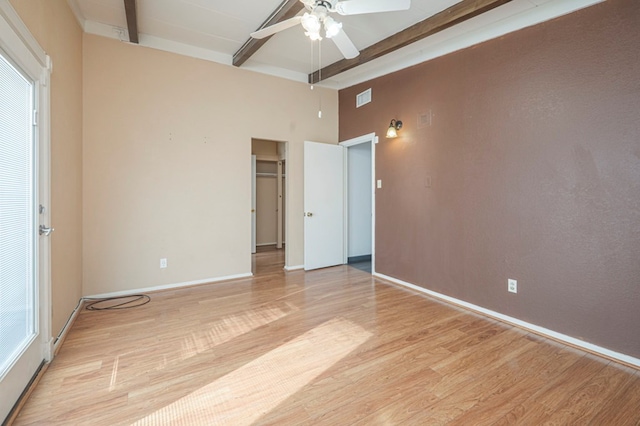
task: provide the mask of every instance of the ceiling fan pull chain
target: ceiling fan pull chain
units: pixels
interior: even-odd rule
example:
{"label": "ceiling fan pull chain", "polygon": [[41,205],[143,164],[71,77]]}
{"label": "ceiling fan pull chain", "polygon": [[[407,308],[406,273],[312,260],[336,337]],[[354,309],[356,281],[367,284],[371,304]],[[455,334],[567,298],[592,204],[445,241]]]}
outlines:
{"label": "ceiling fan pull chain", "polygon": [[318,82],[322,81],[322,77],[321,75],[322,69],[322,65],[321,58],[322,60],[321,49],[321,42],[320,40],[318,45],[319,55],[319,63],[318,67],[319,71],[319,77]]}
{"label": "ceiling fan pull chain", "polygon": [[[314,49],[314,45],[313,41],[310,40],[310,44],[311,62],[311,70],[312,74],[315,67],[315,60]],[[313,80],[312,80],[310,88],[312,89],[310,90],[314,90],[314,87]]]}
{"label": "ceiling fan pull chain", "polygon": [[[321,51],[322,53],[321,44],[321,39],[318,43],[319,57],[319,77],[318,82],[322,81],[321,80],[321,75],[322,65],[321,58],[322,60]],[[322,114],[321,91],[319,91],[319,105],[318,118],[322,118]]]}

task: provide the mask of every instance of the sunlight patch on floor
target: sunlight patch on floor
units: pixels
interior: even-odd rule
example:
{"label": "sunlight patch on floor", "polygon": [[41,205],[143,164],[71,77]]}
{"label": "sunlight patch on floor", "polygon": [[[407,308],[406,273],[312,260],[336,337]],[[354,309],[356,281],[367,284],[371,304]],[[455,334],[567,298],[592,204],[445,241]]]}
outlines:
{"label": "sunlight patch on floor", "polygon": [[117,375],[120,357],[116,355],[113,366],[112,371],[110,383],[109,392],[111,392],[115,390],[117,381]]}
{"label": "sunlight patch on floor", "polygon": [[230,315],[218,321],[208,324],[201,330],[191,333],[189,337],[183,340],[182,344],[180,360],[184,360],[206,351],[216,346],[227,342],[239,336],[276,321],[294,312],[298,311],[298,308],[288,303],[272,304],[251,310],[242,314]]}
{"label": "sunlight patch on floor", "polygon": [[177,424],[202,425],[249,425],[265,415],[350,353],[370,337],[371,333],[356,324],[342,318],[335,318],[316,327],[232,372],[136,422],[135,425],[154,425]]}
{"label": "sunlight patch on floor", "polygon": [[[167,351],[154,351],[152,347],[146,346],[127,353],[117,355],[114,360],[111,376],[109,391],[117,390],[118,376],[132,378],[141,375],[146,375],[150,371],[162,370],[178,362],[186,360],[211,349],[280,319],[299,310],[296,306],[283,302],[269,304],[238,314],[229,315],[215,322],[199,325],[200,329],[196,329],[180,340],[164,341],[163,345],[169,345],[178,346],[167,355]],[[139,370],[140,365],[150,366],[143,370]]]}

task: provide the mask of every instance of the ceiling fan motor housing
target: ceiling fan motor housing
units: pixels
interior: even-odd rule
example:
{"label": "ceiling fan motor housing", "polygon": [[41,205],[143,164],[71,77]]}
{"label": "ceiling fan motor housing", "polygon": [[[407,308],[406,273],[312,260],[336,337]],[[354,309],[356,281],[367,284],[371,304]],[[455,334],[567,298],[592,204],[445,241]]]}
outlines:
{"label": "ceiling fan motor housing", "polygon": [[321,14],[325,14],[328,12],[335,12],[334,4],[338,1],[321,0],[317,0],[312,3],[305,3],[310,9],[314,13]]}

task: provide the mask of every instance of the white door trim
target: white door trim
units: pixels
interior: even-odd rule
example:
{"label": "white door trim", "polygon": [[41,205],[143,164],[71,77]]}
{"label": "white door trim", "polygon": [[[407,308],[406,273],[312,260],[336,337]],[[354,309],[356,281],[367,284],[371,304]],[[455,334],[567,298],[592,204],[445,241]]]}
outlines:
{"label": "white door trim", "polygon": [[375,133],[371,133],[364,135],[344,141],[339,143],[339,145],[341,145],[345,147],[350,147],[356,145],[357,145],[368,142],[375,142],[376,137]]}
{"label": "white door trim", "polygon": [[[371,256],[372,257],[371,262],[372,274],[375,274],[375,233],[376,215],[375,192],[376,191],[375,184],[376,171],[375,166],[376,162],[375,151],[375,146],[378,142],[378,138],[374,132],[344,141],[338,144],[346,148],[365,143],[371,143],[371,184],[372,218],[372,224],[371,235],[372,239]],[[346,203],[347,208],[345,208],[345,263],[347,263],[346,255],[348,244],[348,206]],[[348,194],[348,179],[345,177],[345,198]],[[348,176],[348,170],[345,170],[345,176]],[[348,162],[345,162],[345,168],[347,168]]]}
{"label": "white door trim", "polygon": [[256,155],[251,155],[251,254],[256,254],[256,237],[257,229],[256,224],[257,220],[256,205],[257,204],[256,199]]}
{"label": "white door trim", "polygon": [[[283,203],[285,219],[283,224],[284,236],[283,242],[285,253],[285,261],[284,270],[289,271],[303,268],[303,265],[290,266],[289,258],[290,254],[289,246],[286,242],[288,237],[292,235],[292,231],[290,228],[290,208],[289,201],[291,192],[290,183],[291,179],[287,177],[284,184],[284,198]],[[290,146],[288,141],[273,140],[257,138],[252,138],[252,139],[268,140],[278,143],[280,147],[284,147],[284,155],[280,155],[280,152],[277,157],[274,157],[268,161],[284,162],[285,171],[284,176],[288,176],[291,175],[292,166],[290,163]],[[252,224],[255,223],[255,213],[252,213]],[[257,162],[259,156],[251,154]],[[255,251],[249,254],[250,265],[251,263],[251,257]],[[255,179],[255,173],[252,171],[252,179]],[[255,182],[252,182],[252,186],[255,191]],[[254,199],[252,209],[255,209],[255,201]],[[252,230],[252,239],[255,234],[254,230]],[[252,198],[255,198],[255,193],[252,193]],[[255,170],[253,166],[253,159],[252,162],[252,168]]]}
{"label": "white door trim", "polygon": [[[38,84],[39,96],[39,104],[37,108],[39,112],[38,125],[38,144],[39,154],[38,158],[39,178],[39,195],[40,203],[46,208],[39,218],[39,223],[54,228],[51,219],[51,186],[50,113],[50,83],[51,61],[47,55],[48,66],[43,72],[40,84]],[[51,236],[40,236],[39,257],[40,261],[40,287],[43,293],[41,299],[41,312],[43,316],[42,329],[45,345],[45,361],[50,362],[53,358],[53,353],[55,340],[53,334],[51,323],[52,315],[51,266]]]}
{"label": "white door trim", "polygon": [[284,183],[284,198],[283,203],[284,221],[283,225],[284,235],[283,242],[285,253],[285,264],[283,268],[284,270],[288,270],[290,252],[289,248],[290,244],[287,244],[287,241],[291,241],[290,237],[292,234],[289,225],[289,218],[291,217],[291,213],[289,201],[291,192],[290,185],[290,171],[292,170],[290,162],[290,146],[288,141],[277,141],[280,147],[284,147],[284,155],[280,156],[279,161],[284,163],[285,172],[284,173],[285,178]]}

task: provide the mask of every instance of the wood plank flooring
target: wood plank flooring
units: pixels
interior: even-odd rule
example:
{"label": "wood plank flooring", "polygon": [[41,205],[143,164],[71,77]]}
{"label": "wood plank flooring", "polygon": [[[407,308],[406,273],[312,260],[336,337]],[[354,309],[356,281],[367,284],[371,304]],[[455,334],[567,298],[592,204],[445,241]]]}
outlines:
{"label": "wood plank flooring", "polygon": [[634,370],[400,288],[347,265],[310,272],[282,272],[283,251],[262,250],[255,257],[254,278],[154,293],[149,305],[122,311],[81,312],[60,351],[17,418],[15,425],[162,425],[169,424],[192,425],[456,425],[551,424],[640,425],[640,373]]}

